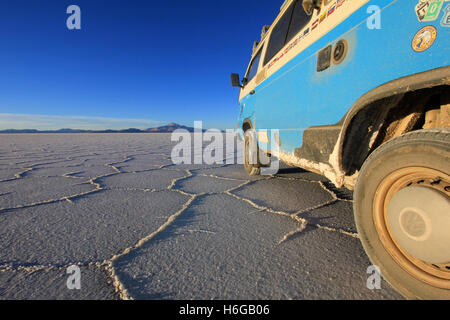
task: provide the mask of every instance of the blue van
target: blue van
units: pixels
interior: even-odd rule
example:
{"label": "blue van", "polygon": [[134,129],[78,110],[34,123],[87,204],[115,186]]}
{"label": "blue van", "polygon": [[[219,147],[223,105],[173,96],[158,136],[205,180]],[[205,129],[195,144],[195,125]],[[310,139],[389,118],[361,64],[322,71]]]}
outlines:
{"label": "blue van", "polygon": [[[243,130],[245,169],[250,175],[258,175],[268,163],[261,158],[273,156],[288,164],[324,175],[338,187],[346,187],[354,191],[354,215],[361,241],[372,263],[379,267],[384,278],[403,295],[409,298],[434,299],[450,299],[450,49],[450,0],[286,0],[273,24],[264,28],[260,41],[255,43],[251,60],[243,80],[236,74],[231,75],[232,86],[240,87],[238,127]],[[276,134],[267,134],[276,128]]]}

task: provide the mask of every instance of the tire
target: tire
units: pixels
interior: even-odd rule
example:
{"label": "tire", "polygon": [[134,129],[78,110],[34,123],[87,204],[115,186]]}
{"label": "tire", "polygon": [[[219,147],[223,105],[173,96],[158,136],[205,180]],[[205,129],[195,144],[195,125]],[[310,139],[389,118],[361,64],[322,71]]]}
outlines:
{"label": "tire", "polygon": [[450,226],[450,131],[443,129],[415,131],[396,138],[382,145],[370,155],[362,167],[355,187],[354,200],[354,212],[357,229],[363,246],[372,263],[380,268],[383,278],[402,295],[409,299],[450,299]]}
{"label": "tire", "polygon": [[250,129],[244,132],[244,168],[248,175],[253,176],[257,176],[261,174],[261,171],[259,161],[259,149],[257,143],[256,136],[254,130]]}

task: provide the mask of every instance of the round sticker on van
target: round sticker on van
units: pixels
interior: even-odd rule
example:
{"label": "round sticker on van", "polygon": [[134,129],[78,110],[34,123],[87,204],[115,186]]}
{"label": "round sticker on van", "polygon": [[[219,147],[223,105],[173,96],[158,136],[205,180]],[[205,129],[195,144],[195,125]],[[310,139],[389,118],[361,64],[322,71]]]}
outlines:
{"label": "round sticker on van", "polygon": [[437,36],[437,31],[435,27],[433,26],[426,26],[417,32],[414,38],[413,37],[412,46],[413,50],[417,52],[422,52],[426,50],[432,46]]}

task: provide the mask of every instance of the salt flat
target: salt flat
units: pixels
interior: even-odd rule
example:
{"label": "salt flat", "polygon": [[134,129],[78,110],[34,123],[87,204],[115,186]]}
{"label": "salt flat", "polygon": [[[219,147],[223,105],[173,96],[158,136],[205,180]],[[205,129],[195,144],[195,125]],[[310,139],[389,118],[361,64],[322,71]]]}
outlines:
{"label": "salt flat", "polygon": [[[284,166],[276,176],[248,177],[240,164],[190,165],[174,165],[171,160],[172,143],[169,134],[25,134],[21,135],[0,135],[0,299],[396,299],[401,298],[383,281],[381,290],[369,290],[366,285],[370,263],[358,239],[352,216],[352,193],[345,189],[336,189],[323,177],[295,168]],[[69,290],[66,285],[68,277],[65,270],[72,265],[79,265],[81,273],[81,290]]]}

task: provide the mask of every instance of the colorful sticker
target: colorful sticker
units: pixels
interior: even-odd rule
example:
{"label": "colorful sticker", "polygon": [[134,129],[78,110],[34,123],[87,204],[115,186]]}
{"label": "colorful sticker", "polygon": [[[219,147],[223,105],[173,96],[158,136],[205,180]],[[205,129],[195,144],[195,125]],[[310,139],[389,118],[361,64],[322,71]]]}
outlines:
{"label": "colorful sticker", "polygon": [[450,3],[445,9],[444,11],[444,15],[440,23],[441,26],[444,27],[450,27]]}
{"label": "colorful sticker", "polygon": [[445,0],[419,0],[419,2],[415,7],[416,14],[420,22],[424,22],[433,21],[437,19],[441,10],[442,7]]}
{"label": "colorful sticker", "polygon": [[336,8],[336,4],[334,4],[328,11],[328,15],[327,13],[328,16],[332,14],[332,12],[333,14]]}
{"label": "colorful sticker", "polygon": [[417,52],[422,52],[426,50],[432,46],[437,36],[437,31],[435,27],[433,26],[426,26],[417,32],[414,38],[413,37],[412,46],[413,50]]}
{"label": "colorful sticker", "polygon": [[319,23],[319,19],[316,19],[312,25],[311,30],[314,30],[316,27],[317,29],[317,27]]}

